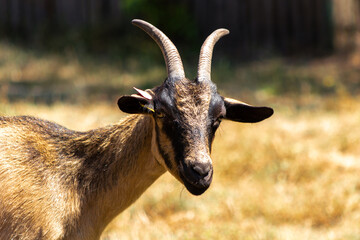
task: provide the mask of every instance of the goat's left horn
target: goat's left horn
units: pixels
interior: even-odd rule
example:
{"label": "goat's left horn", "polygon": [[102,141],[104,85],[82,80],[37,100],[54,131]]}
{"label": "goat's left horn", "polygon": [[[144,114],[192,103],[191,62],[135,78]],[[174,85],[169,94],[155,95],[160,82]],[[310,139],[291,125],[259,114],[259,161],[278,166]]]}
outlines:
{"label": "goat's left horn", "polygon": [[168,77],[171,79],[181,79],[185,78],[185,74],[181,58],[176,47],[166,35],[161,31],[157,28],[151,24],[145,21],[137,19],[133,19],[132,23],[140,28],[145,31],[148,35],[152,37],[154,41],[158,44],[163,54],[166,64]]}
{"label": "goat's left horn", "polygon": [[228,34],[229,34],[229,30],[225,29],[219,29],[215,31],[210,35],[207,38],[204,42],[201,48],[198,67],[198,81],[210,80],[211,78],[211,65],[213,50],[214,46],[219,39],[224,36]]}

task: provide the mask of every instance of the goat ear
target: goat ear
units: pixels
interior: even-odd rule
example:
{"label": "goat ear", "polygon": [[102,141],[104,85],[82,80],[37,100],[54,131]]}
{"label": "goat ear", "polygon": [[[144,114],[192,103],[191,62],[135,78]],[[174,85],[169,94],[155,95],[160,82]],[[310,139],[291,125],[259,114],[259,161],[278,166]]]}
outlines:
{"label": "goat ear", "polygon": [[137,95],[133,94],[135,95],[127,96],[123,96],[119,98],[118,102],[118,106],[120,110],[126,113],[135,114],[148,114],[154,112],[154,110],[153,103],[151,99],[148,99],[142,96]]}
{"label": "goat ear", "polygon": [[224,101],[226,110],[226,114],[225,119],[226,119],[239,122],[252,123],[259,122],[273,115],[274,112],[272,108],[266,107],[256,107],[234,99],[228,98],[224,98]]}

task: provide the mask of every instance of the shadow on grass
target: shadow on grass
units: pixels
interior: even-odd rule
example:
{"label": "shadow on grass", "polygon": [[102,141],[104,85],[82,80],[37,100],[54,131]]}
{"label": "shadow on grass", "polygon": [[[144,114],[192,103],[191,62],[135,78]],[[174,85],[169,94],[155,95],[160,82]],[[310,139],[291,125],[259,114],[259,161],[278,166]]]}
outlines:
{"label": "shadow on grass", "polygon": [[[66,49],[63,53],[46,51],[37,49],[30,49],[2,41],[0,45],[0,51],[4,54],[0,55],[0,87],[1,97],[11,102],[22,100],[38,103],[51,104],[57,102],[77,103],[103,101],[113,101],[122,95],[132,93],[132,86],[144,89],[151,88],[162,83],[166,76],[165,66],[161,53],[151,41],[138,47],[139,51],[134,54],[118,54],[117,50],[112,54],[108,52],[104,54],[88,54],[80,50],[73,48]],[[233,96],[250,96],[251,99],[260,95],[269,97],[281,97],[288,96],[295,98],[305,95],[334,96],[341,94],[358,94],[360,87],[360,82],[358,78],[360,70],[342,63],[338,58],[332,57],[325,59],[301,59],[269,58],[259,61],[253,61],[249,63],[237,63],[223,57],[218,57],[215,54],[212,69],[212,80],[217,84],[220,91]],[[196,61],[186,61],[184,65],[189,78],[196,75],[197,63],[197,54]]]}

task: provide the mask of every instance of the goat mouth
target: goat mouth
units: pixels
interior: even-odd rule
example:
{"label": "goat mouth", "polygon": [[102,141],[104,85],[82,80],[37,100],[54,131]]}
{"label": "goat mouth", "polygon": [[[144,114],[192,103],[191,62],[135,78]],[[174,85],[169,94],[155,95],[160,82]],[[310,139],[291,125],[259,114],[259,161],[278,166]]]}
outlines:
{"label": "goat mouth", "polygon": [[190,173],[189,175],[189,170],[186,166],[182,165],[180,169],[180,177],[184,185],[189,192],[194,195],[200,195],[204,193],[209,187],[212,181],[213,175],[213,169],[210,170],[207,176],[203,177],[196,177],[192,174]]}

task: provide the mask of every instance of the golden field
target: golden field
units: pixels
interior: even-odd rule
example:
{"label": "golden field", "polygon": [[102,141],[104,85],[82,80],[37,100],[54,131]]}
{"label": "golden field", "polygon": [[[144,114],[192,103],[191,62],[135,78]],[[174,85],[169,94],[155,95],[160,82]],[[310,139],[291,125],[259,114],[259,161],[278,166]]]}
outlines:
{"label": "golden field", "polygon": [[[360,153],[360,101],[347,99],[333,104],[331,110],[318,109],[314,111],[294,111],[287,109],[278,109],[272,118],[259,124],[243,124],[228,122],[223,122],[217,134],[213,148],[214,180],[209,190],[199,197],[192,196],[168,173],[163,176],[132,206],[115,219],[103,235],[103,239],[360,239],[360,180],[359,176],[360,164],[358,157]],[[73,129],[83,130],[105,125],[116,121],[123,116],[113,104],[100,104],[89,106],[72,106],[57,104],[53,106],[35,105],[17,103],[15,104],[2,104],[1,114],[12,115],[34,115],[55,121]]]}
{"label": "golden field", "polygon": [[[239,239],[360,239],[360,98],[350,92],[357,84],[359,70],[355,68],[344,69],[336,61],[307,64],[286,65],[282,60],[276,59],[269,63],[246,65],[246,69],[230,70],[226,63],[220,63],[213,75],[221,92],[248,102],[273,107],[276,113],[269,119],[257,124],[243,124],[224,121],[218,131],[213,146],[214,178],[210,189],[199,197],[193,196],[169,174],[165,174],[152,185],[137,202],[116,218],[103,233],[102,239]],[[80,99],[75,99],[71,102],[57,100],[52,104],[34,103],[33,96],[26,96],[20,101],[10,101],[3,95],[0,106],[0,115],[32,115],[57,122],[71,129],[85,130],[113,123],[125,116],[117,108],[115,99],[87,100],[89,92],[82,92],[83,86],[100,84],[104,81],[106,85],[124,92],[132,93],[132,86],[145,85],[146,76],[150,76],[150,83],[160,84],[166,71],[160,67],[153,69],[149,68],[136,75],[137,63],[130,63],[117,69],[114,65],[98,64],[98,60],[86,61],[70,54],[63,56],[38,54],[23,51],[2,42],[0,49],[3,53],[0,58],[0,92],[6,95],[12,82],[32,82],[37,78],[39,87],[52,83],[52,78],[58,80],[60,86],[69,85],[79,91]],[[232,79],[221,82],[220,77],[224,75]],[[341,77],[345,75],[349,77],[343,83]]]}

